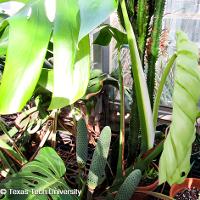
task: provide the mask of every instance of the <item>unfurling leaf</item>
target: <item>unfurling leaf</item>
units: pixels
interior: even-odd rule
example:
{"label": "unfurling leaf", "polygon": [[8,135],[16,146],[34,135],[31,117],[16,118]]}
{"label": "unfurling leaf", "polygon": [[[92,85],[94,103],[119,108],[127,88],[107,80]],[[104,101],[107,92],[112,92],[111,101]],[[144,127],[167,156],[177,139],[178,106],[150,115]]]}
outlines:
{"label": "unfurling leaf", "polygon": [[173,98],[173,105],[172,122],[169,133],[164,144],[164,149],[160,159],[159,170],[159,180],[160,184],[166,181],[171,185],[175,183],[181,183],[187,176],[190,169],[190,157],[192,148],[192,144],[195,138],[195,124],[196,118],[198,114],[198,104],[200,97],[200,92],[199,88],[200,82],[200,71],[198,67],[198,49],[196,45],[188,40],[187,36],[181,32],[177,32],[177,55],[175,79]]}

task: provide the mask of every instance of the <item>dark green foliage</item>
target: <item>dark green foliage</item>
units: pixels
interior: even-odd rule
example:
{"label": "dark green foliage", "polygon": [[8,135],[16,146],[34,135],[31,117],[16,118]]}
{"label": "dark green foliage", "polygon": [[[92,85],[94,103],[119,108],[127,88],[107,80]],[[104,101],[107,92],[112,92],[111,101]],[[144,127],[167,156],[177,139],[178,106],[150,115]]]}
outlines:
{"label": "dark green foliage", "polygon": [[164,11],[165,5],[165,0],[158,0],[160,1],[156,1],[155,5],[154,18],[153,27],[151,33],[150,44],[149,42],[150,48],[150,55],[147,55],[148,63],[148,67],[147,82],[149,93],[151,104],[152,107],[153,105],[154,98],[155,82],[155,66],[159,53],[159,48],[160,38],[162,27],[162,19]]}
{"label": "dark green foliage", "polygon": [[116,48],[122,47],[121,46],[128,43],[127,39],[127,35],[123,32],[122,32],[119,30],[109,25],[103,25],[101,30],[100,31],[99,35],[97,37],[94,42],[94,44],[96,44],[104,46],[108,46],[110,43],[112,38],[113,38],[117,41]]}
{"label": "dark green foliage", "polygon": [[[33,193],[32,190],[37,191],[42,190],[40,191],[47,190],[66,190],[70,189],[62,177],[65,173],[65,165],[61,158],[57,154],[54,149],[49,147],[45,147],[40,150],[38,154],[34,160],[28,163],[17,173],[9,177],[2,181],[0,185],[0,189],[6,189],[7,193],[2,199],[7,200],[23,200],[32,199],[45,200],[49,198],[54,200],[59,199],[64,199],[71,200],[75,198],[68,194],[68,198],[60,197],[63,196],[58,194],[52,195],[53,194],[48,195],[44,193],[45,194],[38,195]],[[8,191],[13,190],[20,190],[26,194],[14,194]]]}
{"label": "dark green foliage", "polygon": [[141,179],[142,175],[140,170],[138,169],[137,169],[133,171],[125,180],[119,189],[118,193],[115,198],[115,200],[130,200],[130,199],[134,193]]}
{"label": "dark green foliage", "polygon": [[99,139],[96,146],[92,159],[92,161],[89,172],[88,177],[87,183],[90,190],[93,190],[102,182],[105,175],[105,168],[107,161],[108,154],[110,145],[111,137],[111,131],[110,127],[105,127],[102,131]]}
{"label": "dark green foliage", "polygon": [[81,118],[77,123],[77,127],[76,144],[76,154],[77,160],[79,167],[84,167],[86,163],[88,154],[88,133],[86,125],[85,120]]}

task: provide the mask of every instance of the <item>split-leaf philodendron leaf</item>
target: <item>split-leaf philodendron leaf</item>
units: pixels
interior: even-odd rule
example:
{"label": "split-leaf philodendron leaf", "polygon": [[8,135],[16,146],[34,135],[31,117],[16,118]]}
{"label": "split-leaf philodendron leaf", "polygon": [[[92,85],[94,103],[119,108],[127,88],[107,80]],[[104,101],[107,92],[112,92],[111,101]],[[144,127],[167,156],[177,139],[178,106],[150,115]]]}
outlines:
{"label": "split-leaf philodendron leaf", "polygon": [[166,181],[171,185],[175,183],[181,183],[187,176],[190,169],[190,157],[192,148],[192,144],[195,138],[195,124],[196,118],[198,114],[198,104],[200,97],[200,92],[199,88],[200,82],[200,70],[198,66],[198,49],[196,45],[188,40],[187,36],[181,32],[177,32],[177,53],[176,70],[174,83],[173,104],[172,122],[171,124],[169,133],[165,141],[164,145],[164,149],[160,159],[159,170],[159,182],[162,183]]}
{"label": "split-leaf philodendron leaf", "polygon": [[84,95],[86,91],[89,78],[90,63],[89,60],[90,56],[89,33],[93,29],[102,23],[117,7],[117,0],[111,0],[104,1],[98,0],[71,0],[67,1],[61,0],[54,0],[50,6],[47,0],[30,0],[25,5],[18,13],[6,19],[9,24],[9,29],[8,44],[6,56],[6,62],[0,87],[0,114],[6,114],[20,111],[31,97],[40,77],[47,49],[51,36],[54,44],[53,51],[54,55],[53,84],[53,90],[52,101],[50,105],[50,109],[60,108],[73,103]]}
{"label": "split-leaf philodendron leaf", "polygon": [[[66,183],[63,177],[66,171],[64,162],[62,160],[57,154],[54,149],[49,147],[45,147],[40,150],[38,154],[34,160],[26,164],[19,172],[8,177],[0,183],[0,189],[5,189],[8,191],[15,190],[22,191],[21,194],[16,194],[12,192],[7,192],[7,194],[1,199],[6,200],[10,199],[17,200],[32,200],[30,199],[46,200],[50,198],[54,200],[59,199],[67,199],[71,200],[74,199],[78,199],[78,197],[69,195],[53,194],[53,190],[59,191],[60,190],[64,191],[70,189]],[[41,194],[37,194],[37,192],[41,192]]]}

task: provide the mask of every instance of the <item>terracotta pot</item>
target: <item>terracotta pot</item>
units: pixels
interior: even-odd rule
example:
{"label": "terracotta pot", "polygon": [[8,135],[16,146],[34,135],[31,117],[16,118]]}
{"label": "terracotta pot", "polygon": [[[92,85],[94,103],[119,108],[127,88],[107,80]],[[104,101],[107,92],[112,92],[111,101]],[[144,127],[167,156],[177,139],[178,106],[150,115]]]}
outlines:
{"label": "terracotta pot", "polygon": [[200,179],[196,178],[186,178],[184,182],[181,184],[176,184],[172,185],[171,189],[170,190],[170,197],[175,197],[178,192],[180,192],[186,188],[189,188],[194,187],[198,189],[200,189]]}

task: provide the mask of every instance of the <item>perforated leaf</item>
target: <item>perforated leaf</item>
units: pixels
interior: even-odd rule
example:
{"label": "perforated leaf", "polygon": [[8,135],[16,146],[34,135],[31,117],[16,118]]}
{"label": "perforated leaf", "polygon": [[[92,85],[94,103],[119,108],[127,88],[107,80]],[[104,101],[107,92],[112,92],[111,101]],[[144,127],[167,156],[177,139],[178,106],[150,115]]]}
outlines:
{"label": "perforated leaf", "polygon": [[173,98],[173,106],[172,121],[169,133],[165,141],[164,145],[164,149],[160,159],[159,170],[159,182],[162,183],[166,181],[170,184],[179,183],[183,182],[184,178],[187,177],[188,173],[190,169],[190,157],[192,148],[192,144],[195,138],[195,122],[199,111],[198,108],[198,104],[200,97],[200,92],[199,88],[200,82],[200,70],[198,66],[198,49],[196,45],[188,40],[187,36],[181,32],[177,32],[177,58],[176,65],[175,80]]}
{"label": "perforated leaf", "polygon": [[[32,191],[39,191],[49,193],[50,190],[65,190],[69,189],[66,183],[62,177],[65,173],[65,166],[61,158],[57,154],[54,149],[48,147],[44,147],[46,148],[41,149],[35,159],[35,160],[30,162],[23,167],[19,173],[13,175],[1,182],[0,187],[1,188],[9,190],[10,189],[21,190],[26,191],[27,194],[20,195],[12,194],[11,192],[7,192],[7,193],[3,199],[24,200],[39,199],[46,200],[50,198],[45,194],[38,195]],[[53,200],[56,199],[73,199],[72,196],[68,195],[64,197],[58,194],[49,194]]]}

